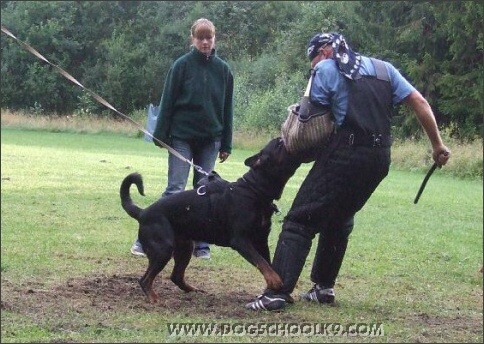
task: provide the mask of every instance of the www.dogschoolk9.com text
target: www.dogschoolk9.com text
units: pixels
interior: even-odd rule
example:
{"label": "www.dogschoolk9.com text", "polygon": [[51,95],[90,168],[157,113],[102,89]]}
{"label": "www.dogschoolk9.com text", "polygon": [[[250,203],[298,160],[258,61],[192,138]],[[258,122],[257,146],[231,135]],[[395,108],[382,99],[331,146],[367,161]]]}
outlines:
{"label": "www.dogschoolk9.com text", "polygon": [[379,323],[353,323],[349,324],[331,323],[167,323],[169,336],[186,336],[190,337],[207,336],[255,336],[282,337],[309,337],[313,336],[332,337],[342,336],[353,337],[381,337],[385,336],[383,324]]}

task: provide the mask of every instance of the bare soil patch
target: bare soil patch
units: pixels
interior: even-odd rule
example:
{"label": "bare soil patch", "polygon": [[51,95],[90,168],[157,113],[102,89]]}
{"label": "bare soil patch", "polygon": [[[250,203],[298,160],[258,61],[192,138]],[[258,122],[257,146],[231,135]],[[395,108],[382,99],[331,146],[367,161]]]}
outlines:
{"label": "bare soil patch", "polygon": [[[215,293],[211,292],[204,292],[186,293],[180,290],[167,279],[157,279],[155,283],[155,290],[162,295],[160,302],[156,304],[150,304],[146,299],[138,283],[139,276],[133,274],[115,275],[101,275],[75,279],[70,279],[64,283],[48,289],[41,283],[16,285],[11,281],[2,280],[2,294],[1,309],[26,314],[39,315],[47,312],[60,315],[70,308],[81,313],[99,314],[106,310],[124,312],[128,309],[138,309],[144,312],[160,313],[160,309],[168,309],[173,313],[182,313],[189,312],[191,316],[198,314],[218,318],[247,318],[247,311],[240,306],[255,296],[253,294],[243,290],[229,290]],[[196,285],[202,288],[210,286],[205,282]]]}
{"label": "bare soil patch", "polygon": [[[254,298],[254,281],[244,277],[231,276],[219,266],[198,266],[196,274],[191,273],[188,282],[206,291],[186,293],[178,289],[169,279],[167,273],[155,279],[155,289],[161,296],[160,302],[156,304],[149,303],[142,292],[138,282],[141,273],[111,274],[100,274],[78,278],[71,278],[59,284],[48,287],[38,280],[19,284],[2,277],[2,292],[1,309],[26,316],[34,323],[51,331],[79,331],[88,326],[103,327],[110,327],[114,319],[130,314],[142,313],[169,319],[174,316],[179,319],[184,317],[206,319],[201,321],[223,321],[227,319],[243,322],[292,322],[296,323],[324,321],[321,317],[324,311],[317,314],[307,311],[303,312],[296,310],[279,313],[261,312],[256,313],[245,309],[243,305]],[[455,336],[482,335],[482,318],[477,316],[436,316],[423,313],[414,313],[401,316],[381,313],[383,318],[391,317],[394,321],[406,323],[412,328],[421,329],[412,340],[416,342],[431,342],[438,338],[449,338]],[[482,294],[475,297],[482,300]],[[375,309],[376,313],[385,311]]]}

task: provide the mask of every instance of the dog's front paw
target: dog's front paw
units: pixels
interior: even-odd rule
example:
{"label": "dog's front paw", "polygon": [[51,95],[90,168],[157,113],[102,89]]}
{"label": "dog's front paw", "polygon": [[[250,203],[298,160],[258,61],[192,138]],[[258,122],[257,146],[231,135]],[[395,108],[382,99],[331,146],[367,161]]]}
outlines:
{"label": "dog's front paw", "polygon": [[266,280],[267,284],[267,288],[273,290],[279,290],[282,288],[283,284],[283,283],[280,277],[277,273],[273,272],[270,276],[271,277]]}

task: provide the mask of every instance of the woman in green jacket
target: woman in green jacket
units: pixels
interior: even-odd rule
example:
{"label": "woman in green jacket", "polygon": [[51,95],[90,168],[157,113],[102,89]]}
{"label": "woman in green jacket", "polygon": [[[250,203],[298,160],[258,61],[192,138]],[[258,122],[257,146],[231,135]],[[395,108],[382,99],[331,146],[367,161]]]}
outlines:
{"label": "woman in green jacket", "polygon": [[[232,147],[233,113],[233,74],[228,64],[216,55],[215,47],[215,25],[207,19],[202,18],[195,21],[191,29],[192,48],[189,52],[175,60],[167,75],[160,103],[160,110],[153,136],[157,139],[167,144],[196,165],[201,167],[205,172],[211,172],[214,168],[217,156],[222,163],[229,157]],[[168,160],[168,184],[162,195],[164,197],[185,190],[191,165],[170,153]],[[201,258],[210,258],[210,249],[208,243],[195,242],[194,256]],[[131,247],[131,253],[138,255],[145,255],[138,240]],[[193,169],[193,187],[202,178],[203,174]],[[156,146],[163,147],[157,140],[153,140]]]}

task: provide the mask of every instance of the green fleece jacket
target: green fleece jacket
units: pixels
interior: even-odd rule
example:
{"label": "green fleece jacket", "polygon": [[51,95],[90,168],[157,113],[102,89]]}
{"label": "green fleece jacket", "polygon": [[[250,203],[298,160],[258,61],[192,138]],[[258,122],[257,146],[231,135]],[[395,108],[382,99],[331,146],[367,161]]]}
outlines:
{"label": "green fleece jacket", "polygon": [[[172,138],[201,141],[220,139],[222,144],[220,150],[231,154],[232,146],[233,116],[233,74],[228,64],[217,56],[214,48],[208,57],[193,47],[189,52],[175,60],[168,73],[165,81],[164,88],[160,103],[160,110],[153,136],[165,143],[169,144]],[[152,140],[158,146],[162,146],[157,141]]]}

